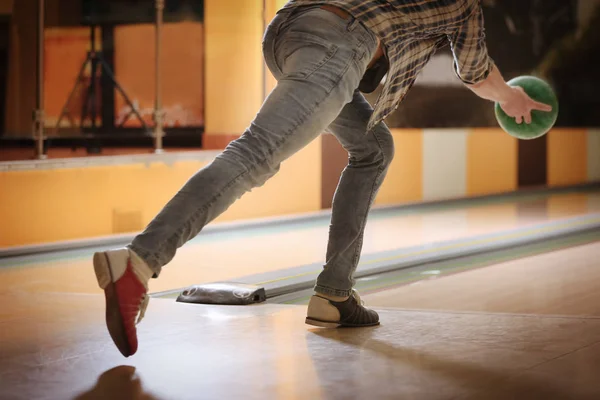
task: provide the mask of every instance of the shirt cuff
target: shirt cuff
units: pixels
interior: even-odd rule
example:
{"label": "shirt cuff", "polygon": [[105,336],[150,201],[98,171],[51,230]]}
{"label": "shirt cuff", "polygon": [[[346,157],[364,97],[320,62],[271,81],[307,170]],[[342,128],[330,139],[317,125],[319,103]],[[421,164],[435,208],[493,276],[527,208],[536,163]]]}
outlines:
{"label": "shirt cuff", "polygon": [[460,80],[465,84],[474,85],[483,81],[489,76],[495,65],[494,60],[488,57],[487,67],[482,73],[477,76],[473,76],[472,74],[464,74],[464,76],[461,76],[458,71],[458,67],[456,61],[453,61],[453,69],[455,74],[458,78]]}

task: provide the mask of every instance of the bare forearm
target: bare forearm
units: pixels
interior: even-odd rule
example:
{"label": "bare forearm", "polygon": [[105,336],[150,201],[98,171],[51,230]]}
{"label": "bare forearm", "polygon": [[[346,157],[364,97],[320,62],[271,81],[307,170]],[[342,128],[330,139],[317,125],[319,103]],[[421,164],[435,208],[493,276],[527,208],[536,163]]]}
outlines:
{"label": "bare forearm", "polygon": [[522,122],[531,123],[531,110],[538,110],[548,112],[552,110],[551,106],[537,102],[530,98],[521,87],[516,86],[512,87],[507,84],[496,66],[494,66],[491,72],[485,80],[474,85],[465,85],[479,97],[499,103],[506,114],[515,118],[516,122],[520,124]]}
{"label": "bare forearm", "polygon": [[484,99],[501,103],[508,101],[514,96],[514,90],[505,81],[497,67],[495,65],[487,78],[483,81],[474,85],[465,85],[478,96]]}

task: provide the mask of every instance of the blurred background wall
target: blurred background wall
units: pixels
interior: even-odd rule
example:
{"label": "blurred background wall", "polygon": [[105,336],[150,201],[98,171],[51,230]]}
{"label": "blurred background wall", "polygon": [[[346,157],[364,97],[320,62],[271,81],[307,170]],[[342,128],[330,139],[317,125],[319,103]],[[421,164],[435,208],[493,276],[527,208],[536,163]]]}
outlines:
{"label": "blurred background wall", "polygon": [[[45,125],[52,142],[48,161],[16,164],[7,161],[31,159],[32,117],[36,95],[37,0],[0,1],[0,128],[0,197],[0,247],[106,235],[141,230],[173,193],[198,169],[210,162],[210,156],[185,155],[179,162],[164,161],[159,155],[150,162],[126,155],[152,152],[151,141],[140,129],[142,123],[133,117],[120,126],[131,109],[105,73],[94,76],[85,61],[92,46],[91,33],[95,31],[95,46],[147,126],[152,127],[155,95],[154,0],[46,0],[44,43]],[[452,56],[448,48],[441,50],[428,65],[399,109],[387,121],[393,132],[397,155],[375,204],[386,205],[493,194],[540,186],[562,186],[600,181],[600,77],[600,0],[483,0],[489,51],[507,79],[524,74],[535,74],[551,82],[560,97],[560,114],[556,128],[544,137],[530,141],[516,141],[498,128],[491,103],[477,98],[452,73]],[[163,106],[166,113],[167,150],[219,151],[244,131],[276,83],[262,61],[261,42],[265,27],[285,0],[166,0],[161,66],[163,70]],[[222,221],[308,212],[329,208],[342,169],[347,165],[347,155],[332,135],[325,134],[286,162],[274,180],[250,193],[218,219]],[[100,155],[121,155],[117,161],[75,163],[77,157],[96,157],[78,148],[77,139],[88,143],[91,138],[101,144]],[[81,111],[91,84],[96,85],[96,130],[91,129],[91,120],[80,121]],[[57,128],[57,121],[72,92],[67,113]],[[374,103],[379,92],[366,96]],[[61,138],[71,140],[68,145],[59,145]]]}

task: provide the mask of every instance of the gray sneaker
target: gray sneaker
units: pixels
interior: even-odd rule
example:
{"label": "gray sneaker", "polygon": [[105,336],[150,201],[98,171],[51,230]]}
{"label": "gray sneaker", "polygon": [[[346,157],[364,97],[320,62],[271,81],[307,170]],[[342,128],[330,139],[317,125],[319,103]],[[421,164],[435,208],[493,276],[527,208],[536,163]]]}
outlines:
{"label": "gray sneaker", "polygon": [[365,327],[379,325],[379,315],[374,311],[365,307],[358,293],[354,289],[352,294],[346,301],[340,302],[336,302],[317,295],[312,296],[309,303],[306,321],[307,324],[316,326],[329,328],[346,327]]}

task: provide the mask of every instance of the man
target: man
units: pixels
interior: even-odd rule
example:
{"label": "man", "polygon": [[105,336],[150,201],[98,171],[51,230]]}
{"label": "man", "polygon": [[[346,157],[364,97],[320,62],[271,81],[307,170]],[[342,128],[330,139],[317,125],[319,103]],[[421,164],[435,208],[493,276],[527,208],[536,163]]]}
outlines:
{"label": "man", "polygon": [[[136,323],[142,319],[148,300],[147,291],[150,278],[159,276],[162,267],[173,258],[178,248],[198,234],[203,227],[223,212],[248,190],[261,185],[278,171],[280,163],[301,149],[327,129],[334,134],[349,154],[349,164],[343,172],[333,201],[331,225],[325,265],[316,282],[315,293],[309,302],[306,323],[326,327],[348,326],[359,327],[376,325],[380,322],[377,313],[365,307],[354,289],[353,275],[359,260],[367,216],[394,154],[392,135],[383,120],[396,109],[423,67],[438,48],[449,42],[454,55],[456,75],[478,96],[501,103],[505,111],[519,122],[530,123],[532,109],[550,111],[549,107],[532,101],[522,90],[509,88],[488,55],[485,42],[482,11],[478,0],[336,0],[324,1],[292,0],[279,12],[266,31],[263,43],[264,60],[279,82],[241,138],[232,142],[212,163],[195,174],[147,227],[128,247],[94,254],[94,265],[99,285],[105,291],[107,326],[112,339],[125,357],[137,351]],[[383,91],[373,110],[360,92],[372,92],[387,73]]]}

